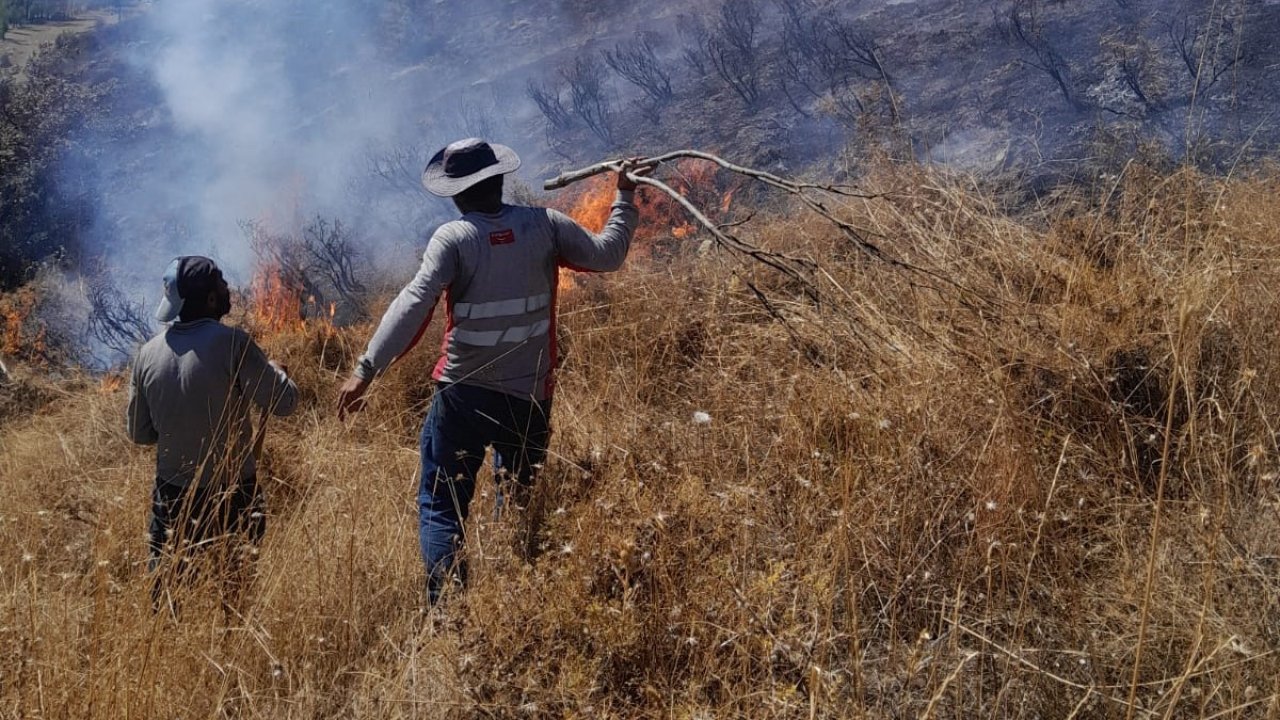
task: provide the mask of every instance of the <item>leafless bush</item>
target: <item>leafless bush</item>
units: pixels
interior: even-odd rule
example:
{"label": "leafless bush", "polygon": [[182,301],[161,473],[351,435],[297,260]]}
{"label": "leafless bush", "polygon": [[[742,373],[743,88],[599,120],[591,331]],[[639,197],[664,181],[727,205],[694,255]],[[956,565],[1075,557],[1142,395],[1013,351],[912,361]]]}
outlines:
{"label": "leafless bush", "polygon": [[130,356],[135,348],[146,341],[153,332],[147,311],[141,302],[127,297],[113,284],[104,278],[99,278],[88,284],[87,295],[90,308],[88,328],[91,337],[119,356]]}
{"label": "leafless bush", "polygon": [[259,268],[267,267],[280,276],[282,280],[291,284],[301,284],[305,269],[305,254],[298,239],[287,234],[273,232],[260,220],[243,220],[238,223],[242,232],[248,241],[255,258],[255,265]]}
{"label": "leafless bush", "polygon": [[655,102],[666,102],[674,96],[670,74],[659,57],[656,36],[652,33],[639,33],[633,41],[618,44],[613,51],[606,51],[604,55],[606,63],[620,76],[640,89]]}
{"label": "leafless bush", "polygon": [[427,194],[421,182],[421,172],[431,154],[416,144],[393,145],[381,151],[371,151],[365,155],[366,177],[375,179],[386,189],[415,197],[423,197]]}
{"label": "leafless bush", "polygon": [[615,116],[614,101],[606,83],[606,68],[593,53],[578,57],[558,69],[556,81],[549,84],[530,80],[526,87],[526,93],[543,115],[550,144],[562,154],[571,155],[564,149],[575,130],[583,126],[608,148],[615,147],[614,128]]}
{"label": "leafless bush", "polygon": [[845,19],[834,16],[807,0],[775,0],[783,15],[783,27],[780,57],[781,87],[795,110],[807,115],[804,98],[831,104],[843,119],[854,120],[867,111],[858,86],[869,82],[882,84],[890,103],[890,109],[896,120],[897,109],[889,74],[874,36]]}
{"label": "leafless bush", "polygon": [[761,49],[759,39],[759,30],[763,15],[756,0],[726,0],[720,5],[718,18],[707,34],[702,49],[715,72],[742,100],[749,109],[756,106],[760,98]]}
{"label": "leafless bush", "polygon": [[371,144],[365,147],[359,160],[362,165],[359,172],[353,173],[345,185],[350,206],[361,208],[361,217],[373,220],[384,234],[402,237],[419,236],[430,223],[433,204],[427,201],[429,195],[420,181],[424,166],[439,146],[416,143]]}
{"label": "leafless bush", "polygon": [[613,125],[615,118],[613,101],[605,82],[606,71],[594,55],[582,55],[560,68],[559,75],[566,83],[570,99],[570,107],[575,117],[580,121],[608,148],[616,146]]}
{"label": "leafless bush", "polygon": [[306,271],[320,278],[345,306],[363,316],[367,286],[359,279],[357,268],[359,257],[351,230],[337,218],[330,220],[318,216],[303,229],[301,236],[301,246],[307,254]]}
{"label": "leafless bush", "polygon": [[810,115],[804,104],[805,95],[810,99],[821,99],[825,93],[827,81],[825,69],[816,60],[813,51],[816,44],[810,32],[813,24],[808,14],[814,9],[808,0],[777,0],[777,4],[783,13],[783,29],[780,50],[780,86],[792,107],[802,115]]}
{"label": "leafless bush", "polygon": [[451,140],[469,137],[480,137],[491,141],[499,135],[499,121],[503,116],[499,101],[493,92],[489,91],[464,94],[457,106],[456,112],[445,118],[444,131]]}
{"label": "leafless bush", "polygon": [[709,35],[707,28],[699,16],[680,16],[677,31],[683,45],[681,55],[691,72],[699,79],[703,78],[708,74],[707,57],[705,49]]}
{"label": "leafless bush", "polygon": [[1083,109],[1083,104],[1077,96],[1073,83],[1070,64],[1047,36],[1044,26],[1039,20],[1037,6],[1035,0],[1014,0],[1008,11],[1008,23],[1005,27],[1006,34],[1015,43],[1020,45],[1031,53],[1032,59],[1023,60],[1024,64],[1042,71],[1053,79],[1067,103],[1074,109]]}
{"label": "leafless bush", "polygon": [[1227,73],[1239,64],[1243,57],[1239,39],[1242,31],[1241,19],[1227,8],[1217,13],[1212,11],[1202,14],[1183,8],[1166,24],[1167,36],[1178,58],[1187,71],[1194,85],[1194,92],[1198,95],[1209,91]]}
{"label": "leafless bush", "polygon": [[1162,97],[1167,90],[1167,75],[1155,50],[1147,39],[1135,33],[1118,33],[1102,37],[1102,69],[1104,73],[1105,94],[1115,97],[1098,99],[1099,105],[1108,110],[1122,114],[1131,114],[1125,105],[1131,106],[1134,113],[1158,109],[1162,104]]}
{"label": "leafless bush", "polygon": [[573,117],[562,101],[559,88],[531,80],[526,85],[526,94],[534,103],[542,114],[547,126],[548,134],[554,135],[567,133],[574,127]]}
{"label": "leafless bush", "polygon": [[618,44],[613,51],[605,51],[604,56],[607,65],[621,77],[642,91],[644,98],[637,104],[648,119],[656,123],[659,119],[659,112],[674,96],[670,74],[659,57],[656,36],[652,33],[640,33],[633,41]]}
{"label": "leafless bush", "polygon": [[350,228],[339,219],[316,216],[296,234],[271,232],[257,221],[242,222],[241,226],[256,257],[257,274],[253,288],[255,292],[268,291],[291,295],[298,301],[301,315],[328,314],[340,310],[341,320],[349,321],[365,317],[367,285],[362,278],[363,261],[357,248],[357,241]]}

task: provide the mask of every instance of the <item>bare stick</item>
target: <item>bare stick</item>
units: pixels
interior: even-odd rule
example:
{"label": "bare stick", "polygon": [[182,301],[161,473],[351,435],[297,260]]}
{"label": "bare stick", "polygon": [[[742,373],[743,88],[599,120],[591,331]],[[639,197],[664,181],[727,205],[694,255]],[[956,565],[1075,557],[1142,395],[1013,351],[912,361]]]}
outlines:
{"label": "bare stick", "polygon": [[544,190],[549,191],[561,189],[569,185],[603,173],[612,171],[617,172],[620,168],[621,159],[614,161],[606,161],[577,170],[564,173],[554,178],[546,180],[544,184]]}
{"label": "bare stick", "polygon": [[[861,251],[868,256],[896,268],[917,274],[960,291],[964,295],[986,305],[999,304],[995,300],[969,290],[943,273],[894,257],[869,240],[861,229],[835,215],[824,202],[823,195],[867,199],[885,198],[889,193],[871,194],[857,192],[853,186],[836,184],[821,184],[792,180],[764,171],[736,164],[712,154],[692,149],[684,149],[641,159],[638,167],[649,167],[680,158],[693,158],[713,163],[728,171],[749,177],[770,187],[796,196],[812,211],[835,225]],[[793,277],[793,273],[779,268],[772,262],[781,256],[761,250],[719,231],[681,194],[657,180],[628,174],[628,178],[639,184],[655,187],[672,197],[701,224],[710,230],[718,243],[744,253]],[[606,172],[622,172],[622,160],[609,160],[559,175],[544,182],[544,190],[554,190]],[[937,292],[937,287],[922,285]],[[970,307],[970,303],[962,298],[961,302]],[[805,281],[807,287],[814,287],[812,283]]]}
{"label": "bare stick", "polygon": [[[638,162],[638,167],[647,167],[682,158],[693,158],[712,162],[729,171],[751,177],[778,188],[793,192],[806,189],[819,190],[850,197],[871,198],[883,197],[885,194],[867,194],[855,192],[853,186],[834,184],[819,184],[794,181],[763,171],[732,163],[718,156],[697,150],[685,149],[670,152],[642,159]],[[580,169],[566,172],[544,182],[544,190],[548,191],[560,189],[568,185],[602,173],[619,170],[623,161],[619,159],[605,161]]]}
{"label": "bare stick", "polygon": [[717,244],[737,253],[748,256],[804,284],[812,296],[816,298],[817,289],[809,279],[801,272],[801,268],[815,266],[811,261],[764,250],[748,243],[727,232],[711,220],[679,192],[662,182],[648,177],[628,174],[628,178],[640,185],[653,187],[670,196],[688,212],[694,219],[711,233]]}

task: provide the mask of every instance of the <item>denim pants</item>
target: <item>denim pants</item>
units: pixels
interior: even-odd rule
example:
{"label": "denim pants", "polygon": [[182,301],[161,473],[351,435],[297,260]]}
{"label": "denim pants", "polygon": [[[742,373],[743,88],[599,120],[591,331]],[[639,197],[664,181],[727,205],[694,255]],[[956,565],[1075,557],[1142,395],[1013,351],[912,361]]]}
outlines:
{"label": "denim pants", "polygon": [[465,582],[465,568],[458,555],[464,535],[463,523],[467,518],[476,483],[488,445],[494,448],[493,466],[499,485],[499,503],[504,502],[503,489],[517,501],[531,488],[535,470],[545,460],[549,437],[550,401],[535,402],[492,390],[455,383],[439,383],[422,429],[420,442],[421,476],[418,494],[421,552],[426,570],[429,599],[434,605],[448,581]]}

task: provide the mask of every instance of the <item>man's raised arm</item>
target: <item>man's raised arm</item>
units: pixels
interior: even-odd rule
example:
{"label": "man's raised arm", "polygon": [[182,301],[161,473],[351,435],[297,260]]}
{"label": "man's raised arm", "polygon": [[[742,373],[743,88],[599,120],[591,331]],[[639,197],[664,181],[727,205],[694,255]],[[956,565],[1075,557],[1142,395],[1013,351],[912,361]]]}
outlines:
{"label": "man's raised arm", "polygon": [[547,214],[553,228],[561,264],[577,270],[596,272],[614,271],[621,267],[627,255],[631,241],[639,221],[639,213],[634,197],[637,184],[627,176],[628,172],[642,176],[651,171],[652,167],[635,167],[632,161],[627,161],[617,178],[617,194],[606,225],[599,235],[592,234],[561,212],[548,209]]}

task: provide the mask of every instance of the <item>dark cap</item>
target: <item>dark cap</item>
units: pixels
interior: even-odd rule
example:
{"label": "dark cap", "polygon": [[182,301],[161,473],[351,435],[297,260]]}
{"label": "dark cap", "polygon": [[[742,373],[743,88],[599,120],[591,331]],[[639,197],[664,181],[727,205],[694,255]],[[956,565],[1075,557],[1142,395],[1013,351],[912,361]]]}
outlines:
{"label": "dark cap", "polygon": [[222,273],[213,260],[200,256],[183,256],[174,259],[166,270],[163,277],[164,293],[156,314],[157,320],[163,323],[171,323],[179,318],[186,299],[205,296],[217,289],[217,282]]}
{"label": "dark cap", "polygon": [[425,188],[433,194],[443,197],[452,197],[487,178],[512,172],[520,167],[520,159],[511,148],[498,144],[491,144],[479,138],[469,138],[452,143],[435,154],[424,171],[422,181]]}

